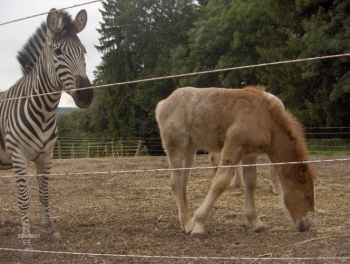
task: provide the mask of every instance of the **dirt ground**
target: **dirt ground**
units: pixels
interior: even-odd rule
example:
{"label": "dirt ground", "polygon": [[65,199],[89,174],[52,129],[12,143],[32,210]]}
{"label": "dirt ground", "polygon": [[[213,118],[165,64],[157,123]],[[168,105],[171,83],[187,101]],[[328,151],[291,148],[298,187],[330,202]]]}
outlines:
{"label": "dirt ground", "polygon": [[[345,263],[350,260],[298,260],[292,258],[318,257],[350,257],[350,162],[328,162],[314,164],[318,177],[316,184],[316,204],[317,214],[311,218],[313,224],[310,230],[302,233],[297,232],[288,216],[281,207],[280,198],[269,191],[268,167],[259,167],[258,172],[263,184],[256,192],[257,209],[261,219],[267,227],[263,233],[255,233],[246,223],[244,216],[244,194],[242,188],[229,189],[217,201],[211,213],[206,227],[208,234],[203,241],[197,241],[182,232],[179,225],[175,200],[169,185],[169,172],[151,172],[116,174],[53,176],[50,180],[51,202],[51,215],[63,239],[61,243],[56,244],[49,242],[46,232],[41,225],[41,211],[38,199],[36,179],[31,176],[30,181],[32,200],[30,209],[31,221],[32,246],[35,250],[68,252],[99,253],[123,255],[158,256],[268,258],[291,258],[287,260],[210,260],[85,256],[36,253],[34,263]],[[168,168],[166,157],[133,157],[131,158],[54,160],[52,173],[100,172],[126,170]],[[6,227],[0,228],[0,248],[21,248],[22,243],[19,238],[21,231],[21,224],[17,202],[17,188],[14,178],[0,178],[0,219],[5,220]],[[192,172],[189,188],[189,201],[192,213],[200,205],[208,191],[212,175],[212,170],[197,170]],[[0,263],[19,263],[20,253],[16,252],[0,251]],[[198,155],[195,166],[203,167],[208,166],[208,155]],[[310,156],[314,160],[323,159],[346,158],[343,156]],[[12,175],[12,171],[2,171],[0,175]],[[260,162],[267,162],[263,157]]]}

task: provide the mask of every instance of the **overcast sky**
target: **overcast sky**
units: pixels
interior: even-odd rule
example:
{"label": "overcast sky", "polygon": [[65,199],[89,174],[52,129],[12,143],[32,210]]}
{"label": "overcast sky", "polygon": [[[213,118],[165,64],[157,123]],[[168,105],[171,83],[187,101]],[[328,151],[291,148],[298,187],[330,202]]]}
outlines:
{"label": "overcast sky", "polygon": [[[0,33],[1,37],[0,46],[0,91],[8,90],[22,75],[21,69],[16,57],[18,52],[40,25],[42,21],[46,21],[47,14],[32,18],[21,21],[3,25],[0,26]],[[51,7],[58,9],[73,6],[84,3],[91,2],[91,0],[9,0],[0,0],[0,24],[6,22],[50,11]],[[87,51],[86,57],[87,73],[91,81],[94,79],[93,71],[100,62],[101,54],[97,52],[94,45],[99,45],[98,39],[99,35],[96,29],[100,28],[100,24],[102,17],[99,11],[102,7],[101,2],[98,2],[76,7],[67,10],[71,15],[73,19],[81,9],[86,9],[88,16],[87,25],[83,31],[79,33],[79,37]],[[61,100],[60,106],[73,106],[74,102],[69,95],[63,93]]]}

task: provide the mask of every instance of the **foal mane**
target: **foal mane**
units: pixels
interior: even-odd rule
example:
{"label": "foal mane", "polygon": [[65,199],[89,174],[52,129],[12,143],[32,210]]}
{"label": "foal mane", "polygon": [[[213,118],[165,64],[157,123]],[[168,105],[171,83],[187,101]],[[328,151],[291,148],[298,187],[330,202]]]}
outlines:
{"label": "foal mane", "polygon": [[299,157],[297,157],[299,161],[303,161],[307,159],[308,154],[308,150],[306,146],[305,130],[304,127],[298,119],[288,110],[287,110],[280,121],[280,123],[284,128],[288,135],[291,139],[293,143],[293,147],[294,147],[298,156]]}
{"label": "foal mane", "polygon": [[266,98],[266,103],[272,118],[275,120],[277,125],[283,130],[284,130],[293,143],[292,145],[297,155],[297,160],[302,161],[306,160],[308,156],[308,150],[306,146],[305,130],[303,126],[299,120],[295,117],[293,115],[289,110],[283,111],[277,108],[277,105],[272,103],[268,98],[264,92],[269,88],[263,85],[259,85],[257,86],[248,86],[243,89],[245,89],[258,94]]}
{"label": "foal mane", "polygon": [[[36,31],[29,39],[22,49],[18,52],[17,59],[21,66],[22,72],[24,76],[28,75],[32,70],[40,55],[46,41],[47,37],[47,26],[46,22],[43,22],[40,27],[38,27]],[[76,27],[70,15],[65,11],[59,11],[59,15],[63,26],[60,31],[55,34],[56,38],[63,38],[68,35],[74,34],[76,33],[75,28]]]}

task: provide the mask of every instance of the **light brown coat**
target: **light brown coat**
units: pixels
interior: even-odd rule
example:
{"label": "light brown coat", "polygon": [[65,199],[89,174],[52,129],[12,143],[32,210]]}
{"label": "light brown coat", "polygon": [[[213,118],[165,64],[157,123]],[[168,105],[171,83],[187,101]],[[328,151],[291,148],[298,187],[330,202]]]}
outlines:
{"label": "light brown coat", "polygon": [[[256,156],[266,152],[273,163],[307,160],[307,150],[302,126],[289,112],[284,110],[274,97],[267,93],[260,87],[250,87],[243,89],[202,88],[185,87],[176,90],[166,99],[158,103],[156,110],[156,118],[159,127],[163,145],[168,157],[170,168],[192,167],[197,149],[202,149],[216,153],[221,153],[220,166],[237,165],[241,160],[243,164],[250,164],[256,162]],[[281,165],[276,167],[283,192],[284,203],[291,216],[297,230],[302,231],[306,230],[311,226],[306,213],[314,211],[314,173],[309,164],[299,164],[295,165]],[[185,232],[194,235],[201,235],[205,233],[204,226],[211,208],[216,200],[228,187],[234,168],[219,168],[216,173],[207,196],[192,218],[190,216],[187,203],[187,184],[189,177],[189,171],[172,171],[171,176],[171,185],[176,197],[179,213],[180,223]],[[252,224],[254,230],[259,231],[263,229],[263,224],[258,218],[255,207],[254,192],[256,181],[256,167],[245,167],[244,171],[245,191],[245,214],[248,222]]]}

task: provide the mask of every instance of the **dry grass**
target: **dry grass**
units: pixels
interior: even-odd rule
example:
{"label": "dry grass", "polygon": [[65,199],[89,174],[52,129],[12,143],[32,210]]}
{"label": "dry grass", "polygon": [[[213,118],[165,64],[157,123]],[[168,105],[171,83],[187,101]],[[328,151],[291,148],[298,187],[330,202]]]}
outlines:
{"label": "dry grass", "polygon": [[[32,240],[33,249],[60,251],[102,253],[134,255],[236,257],[275,257],[279,258],[308,257],[350,257],[350,195],[349,190],[350,166],[348,162],[314,164],[319,177],[316,183],[316,200],[317,214],[310,217],[313,223],[311,230],[301,233],[295,231],[291,222],[280,206],[280,198],[269,192],[267,167],[258,168],[263,183],[256,193],[258,213],[268,229],[261,233],[254,233],[246,223],[243,214],[244,194],[242,189],[231,189],[223,194],[216,203],[210,215],[207,226],[208,235],[202,243],[181,232],[177,218],[177,211],[173,195],[169,186],[169,177],[167,172],[151,172],[107,175],[69,176],[52,177],[50,181],[51,191],[52,217],[63,238],[61,244],[53,244],[47,241],[47,236],[41,225],[40,207],[37,198],[37,187],[35,178],[30,179],[32,197],[31,212],[31,233],[41,236]],[[166,157],[140,157],[136,158],[55,160],[52,173],[108,171],[163,168],[167,168]],[[0,247],[21,248],[21,243],[17,235],[22,231],[16,198],[17,188],[13,178],[1,178],[0,192],[1,216],[6,222],[7,226],[0,229]],[[35,254],[35,263],[178,263],[179,260],[71,256],[65,255]],[[210,169],[193,171],[189,186],[189,199],[192,213],[199,206],[207,193],[212,175]],[[0,263],[15,263],[20,259],[18,253],[1,251]],[[330,263],[327,261],[306,261],[300,262],[292,259],[288,261],[263,261],[263,263]],[[200,155],[195,166],[207,166],[207,156]],[[204,260],[187,260],[183,263],[210,263]],[[12,171],[4,171],[2,175],[11,175]],[[253,261],[239,261],[239,263],[258,263]],[[311,159],[321,159],[326,157],[314,156]],[[225,261],[217,261],[214,263],[225,263]]]}

